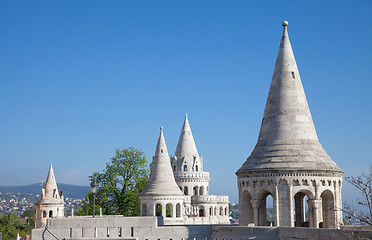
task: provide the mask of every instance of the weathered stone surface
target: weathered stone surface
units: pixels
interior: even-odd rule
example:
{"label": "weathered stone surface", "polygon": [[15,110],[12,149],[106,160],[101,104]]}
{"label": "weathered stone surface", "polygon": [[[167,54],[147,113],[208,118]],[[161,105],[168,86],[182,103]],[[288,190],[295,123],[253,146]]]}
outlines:
{"label": "weathered stone surface", "polygon": [[312,170],[328,172],[343,172],[327,154],[319,142],[308,105],[297,66],[289,39],[287,29],[287,25],[283,24],[284,28],[274,71],[268,96],[262,122],[258,141],[253,151],[247,160],[237,172],[238,175],[248,171],[271,171],[269,172],[284,170]]}

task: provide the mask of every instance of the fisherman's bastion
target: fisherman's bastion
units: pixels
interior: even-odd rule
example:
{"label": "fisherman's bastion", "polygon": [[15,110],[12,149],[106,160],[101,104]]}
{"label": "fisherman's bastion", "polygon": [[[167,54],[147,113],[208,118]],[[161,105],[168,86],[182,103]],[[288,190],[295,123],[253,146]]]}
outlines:
{"label": "fisherman's bastion", "polygon": [[[58,190],[52,166],[50,167],[45,186],[41,191],[41,197],[37,204],[35,228],[32,232],[31,239],[67,239],[125,239],[152,240],[219,239],[223,240],[234,239],[350,239],[350,230],[339,230],[343,223],[341,190],[343,172],[324,150],[318,139],[290,42],[287,30],[288,22],[283,21],[283,32],[257,143],[251,154],[236,173],[239,195],[240,221],[239,225],[231,225],[229,221],[228,196],[209,195],[209,174],[203,167],[203,160],[197,149],[190,126],[189,120],[186,114],[175,154],[170,159],[166,144],[163,128],[161,128],[155,152],[150,168],[149,182],[140,194],[141,213],[139,217],[107,216],[64,216],[64,199]],[[266,199],[270,195],[273,200],[273,222],[267,222]],[[372,239],[372,231],[358,231],[359,238]],[[308,218],[304,215],[308,208]],[[168,214],[165,209],[171,209]]]}

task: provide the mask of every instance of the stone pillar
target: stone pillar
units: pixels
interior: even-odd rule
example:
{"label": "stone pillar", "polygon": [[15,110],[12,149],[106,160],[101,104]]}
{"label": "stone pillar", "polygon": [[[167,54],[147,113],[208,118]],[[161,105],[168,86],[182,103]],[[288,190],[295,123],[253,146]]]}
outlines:
{"label": "stone pillar", "polygon": [[274,226],[280,226],[279,219],[280,219],[279,216],[279,197],[278,190],[278,186],[276,183],[275,187],[274,198],[273,208],[273,212]]}
{"label": "stone pillar", "polygon": [[261,201],[259,200],[251,200],[251,203],[254,210],[254,225],[256,226],[260,226],[259,223],[259,208]]}
{"label": "stone pillar", "polygon": [[162,214],[163,218],[166,218],[166,204],[161,204],[162,206]]}
{"label": "stone pillar", "polygon": [[289,196],[288,200],[289,198],[289,203],[290,213],[289,211],[290,217],[290,226],[293,227],[294,227],[294,210],[293,201],[292,186],[292,182],[290,182],[288,183],[289,187],[289,191],[288,192]]}
{"label": "stone pillar", "polygon": [[318,200],[311,200],[313,201],[314,213],[314,223],[313,221],[314,226],[312,227],[319,228],[319,224],[322,220],[321,212],[322,208],[322,200],[316,199]]}

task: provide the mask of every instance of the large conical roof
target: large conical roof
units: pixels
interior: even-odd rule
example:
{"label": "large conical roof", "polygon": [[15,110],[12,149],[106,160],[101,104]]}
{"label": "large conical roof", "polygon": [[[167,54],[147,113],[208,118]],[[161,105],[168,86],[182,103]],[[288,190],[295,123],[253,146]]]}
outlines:
{"label": "large conical roof", "polygon": [[45,184],[45,195],[48,196],[52,196],[56,194],[58,194],[58,189],[54,173],[52,165],[52,163],[51,162],[47,178]]}
{"label": "large conical roof", "polygon": [[307,101],[289,39],[287,29],[288,22],[283,22],[283,35],[281,41],[271,84],[262,122],[258,141],[252,153],[237,173],[257,171],[291,170],[298,171],[307,171],[311,170],[318,171],[332,171],[343,172],[331,159],[327,154],[319,142],[308,105]]}
{"label": "large conical roof", "polygon": [[63,203],[63,199],[61,198],[59,194],[57,185],[53,169],[52,164],[50,164],[50,166],[47,178],[45,184],[44,188],[42,191],[41,197],[38,202],[37,204],[48,204],[59,203]]}
{"label": "large conical roof", "polygon": [[160,134],[156,148],[155,155],[151,164],[150,165],[150,176],[149,181],[144,190],[139,194],[143,196],[146,195],[169,196],[174,195],[180,196],[184,194],[179,188],[175,181],[173,173],[171,168],[170,161],[165,141],[163,133],[163,128],[161,128]]}
{"label": "large conical roof", "polygon": [[196,146],[191,130],[188,119],[188,116],[186,112],[184,122],[181,133],[179,139],[175,154],[175,156],[179,159],[186,156],[198,156],[198,152]]}

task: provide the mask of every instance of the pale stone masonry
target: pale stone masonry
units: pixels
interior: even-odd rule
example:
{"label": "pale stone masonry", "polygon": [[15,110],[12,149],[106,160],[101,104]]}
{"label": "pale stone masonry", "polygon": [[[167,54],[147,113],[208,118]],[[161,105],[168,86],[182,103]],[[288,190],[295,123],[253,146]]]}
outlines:
{"label": "pale stone masonry", "polygon": [[140,194],[141,212],[141,216],[163,216],[163,224],[229,224],[228,196],[221,196],[209,195],[209,173],[203,171],[203,158],[199,156],[189,123],[187,113],[184,121],[175,154],[170,163],[162,127],[160,134],[154,157],[150,167],[151,172],[149,181],[146,187]]}
{"label": "pale stone masonry", "polygon": [[63,194],[59,194],[53,169],[52,164],[50,164],[48,175],[45,183],[45,187],[42,189],[40,199],[36,204],[35,223],[35,228],[41,228],[46,226],[47,219],[52,218],[60,218],[64,217],[64,208],[65,204]]}
{"label": "pale stone masonry", "polygon": [[[258,141],[253,151],[247,160],[237,172],[239,192],[240,214],[240,226],[266,226],[270,224],[277,226],[303,226],[331,228],[339,227],[342,223],[342,212],[341,189],[343,172],[327,154],[319,142],[310,112],[300,76],[292,50],[287,31],[288,22],[283,22],[283,34],[267,100]],[[268,224],[266,216],[266,199],[268,195],[272,195],[274,222]],[[305,196],[308,200],[309,216],[308,222],[305,220]]]}

